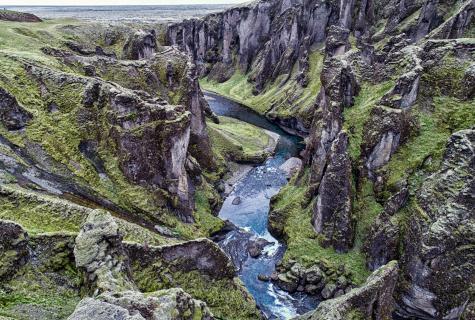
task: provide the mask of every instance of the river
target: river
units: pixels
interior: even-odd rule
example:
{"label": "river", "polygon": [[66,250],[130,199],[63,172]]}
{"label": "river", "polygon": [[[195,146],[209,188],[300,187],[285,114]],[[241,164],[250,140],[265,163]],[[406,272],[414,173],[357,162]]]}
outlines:
{"label": "river", "polygon": [[[227,254],[231,256],[239,272],[239,276],[249,291],[254,297],[258,306],[268,319],[288,319],[316,308],[317,304],[316,299],[302,293],[290,294],[279,289],[270,282],[259,281],[257,277],[261,274],[269,276],[274,270],[275,264],[282,258],[285,251],[285,245],[277,241],[267,230],[267,220],[270,204],[270,198],[277,193],[287,182],[284,172],[280,170],[279,166],[292,156],[298,155],[302,147],[301,138],[290,135],[264,117],[233,101],[217,95],[206,92],[205,97],[211,108],[217,115],[232,117],[252,124],[274,132],[281,136],[274,156],[263,163],[255,167],[236,183],[233,191],[225,200],[219,214],[220,218],[230,221],[241,229],[229,232],[219,244]],[[263,254],[257,258],[250,257],[245,249],[246,243],[258,237],[273,243],[265,248]],[[237,196],[242,200],[237,205],[232,203]]]}

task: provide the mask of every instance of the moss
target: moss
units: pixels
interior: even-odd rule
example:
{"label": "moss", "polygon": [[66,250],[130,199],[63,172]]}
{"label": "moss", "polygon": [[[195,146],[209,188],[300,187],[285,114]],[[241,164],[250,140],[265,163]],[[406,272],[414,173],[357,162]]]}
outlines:
{"label": "moss", "polygon": [[205,78],[200,81],[201,87],[206,90],[215,92],[235,100],[251,108],[261,114],[264,114],[272,108],[274,113],[278,116],[284,118],[291,116],[301,117],[307,119],[306,113],[310,110],[320,89],[321,85],[319,76],[323,65],[323,54],[319,51],[314,51],[309,54],[309,69],[308,73],[309,81],[308,85],[304,89],[299,85],[295,79],[297,72],[295,67],[289,81],[283,82],[287,77],[287,75],[283,75],[279,77],[271,84],[270,84],[258,95],[253,95],[253,86],[248,80],[248,75],[242,74],[239,70],[227,81],[223,83],[216,83]]}
{"label": "moss", "polygon": [[321,246],[318,236],[312,227],[311,220],[313,203],[308,204],[306,183],[307,177],[303,177],[301,185],[296,185],[295,181],[293,181],[283,188],[279,194],[278,200],[274,203],[273,208],[286,215],[284,230],[287,246],[287,250],[284,256],[284,262],[293,259],[308,267],[318,262],[323,263],[331,269],[337,270],[341,264],[349,274],[351,279],[357,284],[362,284],[370,273],[366,268],[365,258],[359,248],[355,248],[347,253],[338,253],[332,248],[325,248]]}
{"label": "moss", "polygon": [[[29,265],[22,268],[18,273],[15,278],[4,283],[2,289],[0,289],[0,315],[12,317],[16,319],[30,319],[29,313],[36,314],[42,314],[42,318],[53,319],[63,319],[70,315],[81,298],[79,294],[78,287],[81,282],[81,277],[76,273],[66,270],[62,270],[53,272],[50,269],[48,273],[39,272],[33,267]],[[58,283],[64,283],[60,286]]]}
{"label": "moss", "polygon": [[349,140],[349,153],[353,162],[358,162],[361,152],[360,147],[363,141],[364,126],[370,118],[371,111],[376,105],[385,93],[389,91],[394,85],[394,81],[389,81],[378,84],[365,83],[361,85],[361,90],[359,94],[355,99],[355,103],[352,107],[344,109],[344,129],[348,132]]}
{"label": "moss", "polygon": [[365,178],[360,184],[360,190],[356,194],[353,209],[353,215],[356,220],[356,228],[354,250],[361,250],[362,248],[363,242],[366,238],[372,224],[383,208],[376,200],[373,188],[373,183],[369,180]]}
{"label": "moss", "polygon": [[215,124],[208,120],[207,124],[213,151],[218,161],[222,163],[227,160],[231,160],[243,162],[261,162],[267,158],[270,153],[266,150],[273,141],[267,132],[260,128],[233,118],[225,117],[220,117],[220,124]]}
{"label": "moss", "polygon": [[454,97],[440,96],[433,97],[433,110],[429,111],[423,110],[419,107],[415,106],[415,115],[418,120],[420,128],[418,134],[412,137],[403,145],[399,148],[385,167],[388,176],[387,183],[389,189],[397,185],[399,181],[411,176],[412,180],[410,182],[418,184],[423,177],[414,173],[419,169],[423,169],[428,172],[436,170],[442,158],[445,148],[448,139],[453,132],[471,127],[475,122],[475,115],[472,101],[463,102]]}
{"label": "moss", "polygon": [[203,275],[195,271],[185,273],[181,272],[172,273],[169,269],[165,268],[161,265],[155,265],[148,269],[138,272],[134,272],[134,278],[140,290],[144,292],[153,292],[158,290],[179,287],[197,299],[204,301],[208,306],[215,316],[221,319],[233,319],[238,320],[243,319],[259,319],[259,312],[255,306],[255,303],[246,291],[242,283],[237,278],[231,279],[212,280]]}

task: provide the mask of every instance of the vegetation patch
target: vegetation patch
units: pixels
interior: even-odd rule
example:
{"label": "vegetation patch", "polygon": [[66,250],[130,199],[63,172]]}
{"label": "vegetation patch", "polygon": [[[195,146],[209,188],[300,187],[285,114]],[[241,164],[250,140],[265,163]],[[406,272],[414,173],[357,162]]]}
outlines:
{"label": "vegetation patch", "polygon": [[308,179],[306,175],[298,185],[293,181],[283,188],[279,194],[277,200],[272,207],[273,210],[277,210],[286,216],[284,230],[287,247],[284,257],[284,262],[292,259],[307,267],[320,262],[324,264],[330,269],[336,270],[343,265],[351,280],[357,284],[362,284],[370,273],[367,269],[364,255],[361,252],[359,246],[346,253],[337,253],[332,247],[326,248],[321,246],[318,235],[312,227],[311,220],[313,203],[308,203],[306,183],[304,182]]}
{"label": "vegetation patch", "polygon": [[258,127],[239,120],[227,117],[219,117],[221,123],[217,124],[210,121],[207,122],[208,130],[210,137],[214,154],[220,162],[224,162],[230,160],[241,162],[261,162],[267,158],[270,154],[270,150],[267,150],[275,141],[265,130]]}
{"label": "vegetation patch", "polygon": [[236,100],[242,104],[246,105],[261,114],[265,114],[272,109],[272,113],[281,118],[286,118],[290,116],[307,118],[306,113],[310,111],[314,105],[315,99],[321,87],[320,78],[320,73],[322,69],[324,56],[318,49],[309,54],[309,69],[308,73],[309,80],[307,86],[303,88],[295,79],[298,71],[295,66],[291,75],[281,75],[271,84],[267,85],[265,89],[258,95],[253,95],[253,86],[248,80],[248,75],[242,74],[239,70],[227,81],[223,83],[218,83],[205,78],[200,81],[200,84],[203,89],[214,92],[229,98]]}

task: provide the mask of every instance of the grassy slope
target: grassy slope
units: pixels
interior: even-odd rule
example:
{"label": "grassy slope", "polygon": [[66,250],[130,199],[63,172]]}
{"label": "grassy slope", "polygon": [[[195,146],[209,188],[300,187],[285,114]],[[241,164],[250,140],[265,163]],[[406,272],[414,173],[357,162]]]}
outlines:
{"label": "grassy slope", "polygon": [[297,116],[304,113],[314,104],[315,98],[319,91],[321,86],[319,76],[323,63],[323,54],[319,51],[315,51],[310,53],[309,60],[310,66],[309,73],[309,83],[306,88],[302,88],[294,79],[296,74],[296,70],[294,70],[289,81],[282,84],[282,82],[286,77],[285,75],[281,76],[271,84],[267,86],[261,94],[257,95],[252,95],[252,84],[248,82],[247,75],[243,75],[238,71],[227,81],[223,83],[216,83],[205,78],[200,81],[202,88],[206,90],[215,92],[226,97],[236,100],[241,103],[248,106],[262,115],[274,108],[273,112],[283,118],[290,116]]}
{"label": "grassy slope", "polygon": [[[65,40],[81,40],[77,35],[66,31],[84,27],[81,23],[71,20],[55,20],[32,24],[9,22],[0,22],[0,86],[11,92],[23,107],[33,114],[33,120],[28,125],[25,132],[9,132],[0,125],[0,134],[20,146],[25,146],[27,142],[39,143],[52,158],[68,168],[81,180],[86,183],[105,198],[112,200],[126,208],[138,207],[149,212],[157,213],[156,196],[142,187],[130,184],[125,178],[120,170],[111,145],[100,145],[98,151],[103,161],[109,179],[104,179],[99,176],[92,165],[78,150],[79,141],[88,136],[92,130],[70,124],[77,123],[77,113],[81,106],[83,86],[75,84],[69,84],[58,89],[54,83],[44,83],[50,92],[48,100],[40,95],[38,84],[28,75],[23,66],[25,61],[69,73],[76,73],[74,70],[42,52],[41,48],[45,46],[62,47]],[[32,235],[44,233],[67,232],[77,233],[88,210],[66,200],[23,190],[10,179],[11,185],[2,186],[0,201],[0,219],[9,219],[21,223]],[[44,309],[50,309],[62,319],[71,312],[79,298],[69,293],[52,294],[47,281],[26,283],[32,270],[23,270],[21,275],[11,285],[13,290],[9,293],[0,290],[0,315],[15,316],[15,308],[26,303],[34,302]],[[171,214],[162,211],[162,220],[183,239],[191,239],[206,236],[220,228],[223,224],[220,219],[213,216],[208,199],[215,196],[211,187],[206,182],[196,190],[196,224],[183,224]],[[211,303],[214,311],[226,317],[232,317],[232,308],[225,308],[227,301],[233,301],[243,310],[251,314],[256,312],[254,305],[245,302],[240,288],[222,290],[218,293],[208,288],[214,284],[190,275],[192,279],[184,286],[192,293],[200,293],[199,298]],[[176,242],[127,221],[118,220],[120,227],[125,233],[125,240],[141,243],[145,242],[157,245]],[[225,127],[230,135],[234,134],[232,128],[237,128],[240,136],[256,132],[235,124],[230,124]],[[53,101],[57,104],[59,112],[54,113],[48,112],[48,103]],[[258,135],[260,144],[267,143],[268,136]],[[249,152],[255,150],[258,146],[248,141]],[[0,146],[2,153],[12,154],[5,147]],[[2,180],[8,182],[11,177],[1,176]],[[237,317],[248,320],[256,317]],[[227,284],[218,284],[219,289]],[[44,290],[40,290],[43,282]]]}
{"label": "grassy slope", "polygon": [[225,162],[231,160],[241,162],[252,162],[264,160],[269,154],[265,149],[270,145],[272,138],[262,129],[253,125],[243,122],[239,120],[227,117],[219,117],[221,123],[217,124],[210,121],[207,122],[208,130],[216,158],[221,162]]}

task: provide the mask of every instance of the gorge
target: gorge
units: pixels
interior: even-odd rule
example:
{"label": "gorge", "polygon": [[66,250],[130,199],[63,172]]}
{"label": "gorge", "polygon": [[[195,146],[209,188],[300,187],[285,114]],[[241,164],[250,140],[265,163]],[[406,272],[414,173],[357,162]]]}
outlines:
{"label": "gorge", "polygon": [[44,19],[22,12],[0,10],[0,319],[308,319],[475,319],[475,0],[262,0],[173,21],[108,20],[100,21],[69,18]]}

